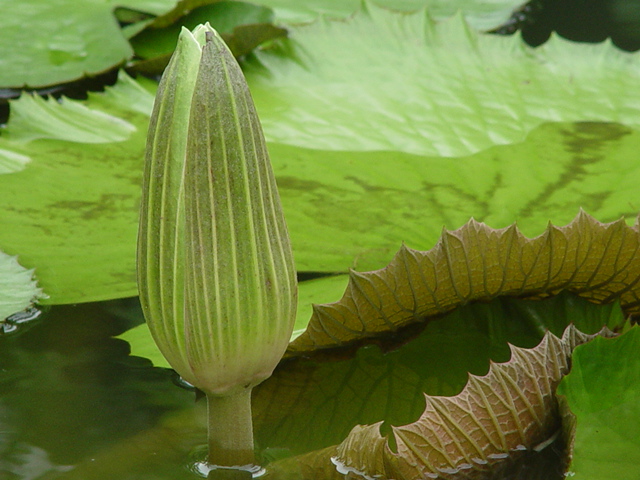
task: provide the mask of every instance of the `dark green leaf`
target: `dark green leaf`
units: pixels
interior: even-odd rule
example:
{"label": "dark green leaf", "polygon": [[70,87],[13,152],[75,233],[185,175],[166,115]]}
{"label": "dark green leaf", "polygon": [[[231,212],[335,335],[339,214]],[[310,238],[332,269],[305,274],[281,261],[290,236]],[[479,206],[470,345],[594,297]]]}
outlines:
{"label": "dark green leaf", "polygon": [[133,51],[123,35],[112,13],[109,3],[102,1],[51,0],[44,2],[40,0],[22,0],[11,4],[0,18],[0,29],[5,40],[0,43],[0,87],[35,88],[67,82],[103,72],[123,63],[132,55]]}
{"label": "dark green leaf", "polygon": [[570,466],[568,477],[577,480],[603,479],[630,480],[637,478],[640,461],[640,359],[640,328],[634,327],[625,334],[613,339],[598,338],[574,351],[571,373],[563,380],[558,389],[571,413],[576,416],[576,429],[573,441],[573,459]]}

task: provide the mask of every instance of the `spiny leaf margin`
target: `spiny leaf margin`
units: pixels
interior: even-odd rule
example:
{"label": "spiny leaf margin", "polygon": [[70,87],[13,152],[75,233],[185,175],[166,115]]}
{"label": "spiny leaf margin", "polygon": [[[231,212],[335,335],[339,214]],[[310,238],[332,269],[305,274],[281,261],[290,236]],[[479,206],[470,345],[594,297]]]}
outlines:
{"label": "spiny leaf margin", "polygon": [[623,219],[603,224],[581,210],[573,221],[561,228],[550,224],[544,233],[532,239],[526,238],[514,224],[502,229],[493,229],[473,219],[459,229],[451,231],[444,229],[441,238],[430,251],[417,251],[403,245],[387,267],[369,272],[350,272],[350,280],[342,299],[335,303],[314,305],[313,314],[306,331],[290,344],[288,356],[316,350],[343,346],[370,338],[378,337],[447,312],[472,301],[488,301],[499,296],[514,296],[531,299],[548,297],[566,290],[596,303],[605,303],[618,300],[627,315],[640,311],[640,241],[638,223],[630,228]]}
{"label": "spiny leaf margin", "polygon": [[337,449],[332,461],[341,470],[372,478],[380,477],[402,479],[432,478],[437,479],[480,478],[504,462],[516,459],[519,453],[533,449],[554,434],[559,428],[560,413],[555,393],[558,384],[570,368],[571,353],[576,346],[587,342],[598,335],[611,336],[611,332],[606,329],[595,335],[586,335],[570,324],[561,339],[548,332],[537,347],[528,349],[511,346],[512,356],[509,362],[497,364],[492,362],[488,374],[482,377],[470,375],[468,384],[461,393],[453,397],[426,396],[426,406],[423,415],[414,423],[399,427],[392,427],[398,453],[392,451],[386,438],[380,435],[381,422],[367,426],[357,426]]}

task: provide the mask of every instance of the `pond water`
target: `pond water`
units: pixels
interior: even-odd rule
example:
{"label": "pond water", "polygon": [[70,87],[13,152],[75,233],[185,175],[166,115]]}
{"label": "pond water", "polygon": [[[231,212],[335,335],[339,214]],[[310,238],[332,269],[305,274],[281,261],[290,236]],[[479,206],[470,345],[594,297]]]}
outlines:
{"label": "pond water", "polygon": [[[154,367],[148,360],[130,355],[128,343],[115,337],[143,320],[137,298],[100,303],[52,307],[32,321],[0,336],[0,480],[127,480],[202,479],[193,466],[206,455],[205,400],[196,401],[196,394],[181,385],[173,370]],[[412,340],[386,352],[388,345],[371,345],[352,351],[282,362],[273,377],[255,389],[253,399],[255,439],[261,463],[267,466],[267,478],[319,478],[323,476],[291,472],[283,474],[268,463],[339,444],[355,424],[368,424],[385,420],[384,430],[389,431],[388,425],[400,425],[415,421],[424,409],[423,392],[436,395],[455,395],[465,386],[468,372],[481,375],[488,371],[489,360],[506,361],[510,356],[506,341],[527,347],[535,346],[542,336],[533,315],[527,321],[507,322],[498,319],[507,308],[520,316],[519,307],[506,301],[468,306],[430,324]],[[560,469],[562,453],[550,447],[543,456],[534,456],[527,469],[532,475],[518,473],[502,474],[496,478],[536,478],[533,465],[540,465],[545,479],[563,478]]]}

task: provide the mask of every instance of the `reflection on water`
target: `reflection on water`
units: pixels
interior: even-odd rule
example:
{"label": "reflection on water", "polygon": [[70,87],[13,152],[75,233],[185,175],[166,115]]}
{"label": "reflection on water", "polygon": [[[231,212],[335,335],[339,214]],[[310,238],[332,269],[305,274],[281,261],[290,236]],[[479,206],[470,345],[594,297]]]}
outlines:
{"label": "reflection on water", "polygon": [[111,338],[128,327],[128,321],[107,311],[108,304],[93,304],[74,307],[55,307],[30,324],[23,325],[16,331],[0,337],[0,478],[10,480],[19,479],[56,478],[62,472],[73,471],[74,466],[88,461],[122,442],[155,428],[163,417],[192,407],[194,395],[173,386],[171,371],[153,368],[143,359],[128,356],[129,348],[126,342]]}
{"label": "reflection on water", "polygon": [[[129,356],[129,344],[113,337],[142,320],[136,300],[54,307],[34,321],[0,337],[0,479],[5,480],[70,480],[143,479],[153,480],[202,478],[193,466],[204,457],[206,442],[205,402],[195,402],[195,394],[177,386],[173,371],[154,367],[145,359]],[[254,390],[254,414],[256,445],[263,464],[327,448],[340,443],[355,424],[370,424],[385,419],[385,428],[415,421],[424,409],[423,392],[438,395],[454,395],[464,387],[468,372],[480,375],[487,373],[489,357],[497,361],[509,360],[507,341],[530,348],[541,339],[537,324],[531,320],[507,322],[498,319],[509,303],[496,302],[469,306],[432,323],[415,339],[396,350],[385,353],[377,346],[362,347],[350,358],[297,359],[280,365],[273,377]],[[278,467],[267,473],[269,478],[285,478],[277,475]]]}

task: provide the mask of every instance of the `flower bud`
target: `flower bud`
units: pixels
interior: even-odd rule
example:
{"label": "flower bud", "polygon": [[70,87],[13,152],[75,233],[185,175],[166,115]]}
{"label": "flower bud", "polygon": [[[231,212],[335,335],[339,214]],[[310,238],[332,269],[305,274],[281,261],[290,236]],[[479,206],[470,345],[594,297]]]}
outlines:
{"label": "flower bud", "polygon": [[141,302],[149,327],[158,346],[174,369],[186,380],[210,395],[231,395],[255,385],[269,377],[285,351],[292,331],[297,301],[295,268],[287,230],[260,123],[246,82],[238,64],[218,34],[208,25],[196,27],[192,33],[183,28],[175,52],[160,82],[148,134],[138,248],[138,273]]}

